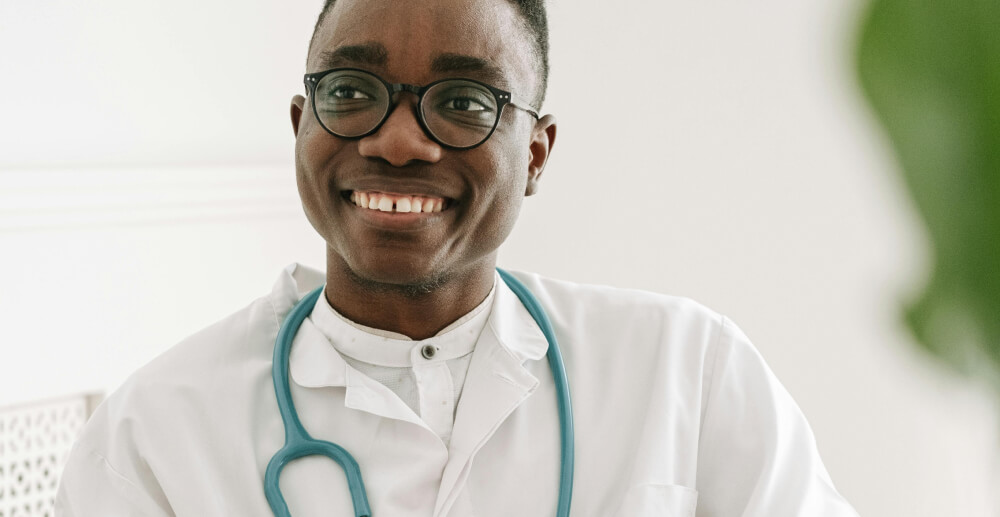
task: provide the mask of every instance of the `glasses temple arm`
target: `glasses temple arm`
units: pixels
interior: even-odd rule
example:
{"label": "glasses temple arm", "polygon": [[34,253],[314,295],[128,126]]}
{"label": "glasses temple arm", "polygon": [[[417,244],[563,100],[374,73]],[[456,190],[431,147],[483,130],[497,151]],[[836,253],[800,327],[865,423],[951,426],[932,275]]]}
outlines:
{"label": "glasses temple arm", "polygon": [[540,119],[539,110],[535,108],[532,104],[525,99],[513,94],[510,95],[510,100],[508,103],[531,114],[536,119]]}

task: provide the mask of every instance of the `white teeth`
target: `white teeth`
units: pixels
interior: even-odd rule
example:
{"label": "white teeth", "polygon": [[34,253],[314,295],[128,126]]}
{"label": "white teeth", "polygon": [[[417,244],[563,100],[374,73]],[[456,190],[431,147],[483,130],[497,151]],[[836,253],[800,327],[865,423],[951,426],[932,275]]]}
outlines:
{"label": "white teeth", "polygon": [[395,195],[384,194],[380,192],[373,192],[351,191],[350,200],[359,207],[385,212],[414,213],[425,213],[438,212],[443,211],[444,199],[415,196]]}

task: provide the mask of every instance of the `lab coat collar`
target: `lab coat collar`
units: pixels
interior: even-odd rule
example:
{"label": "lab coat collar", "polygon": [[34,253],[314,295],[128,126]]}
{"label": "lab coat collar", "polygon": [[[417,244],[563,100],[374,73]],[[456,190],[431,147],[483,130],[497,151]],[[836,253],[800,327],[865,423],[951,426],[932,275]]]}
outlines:
{"label": "lab coat collar", "polygon": [[[305,387],[338,386],[343,387],[347,385],[346,368],[347,364],[310,320],[306,317],[293,339],[289,362],[289,369],[292,379],[298,384]],[[281,324],[294,305],[304,296],[325,283],[325,275],[320,271],[295,263],[285,267],[275,284],[272,293],[278,323]]]}
{"label": "lab coat collar", "polygon": [[270,298],[274,306],[279,325],[294,305],[303,297],[311,291],[325,282],[325,274],[320,271],[297,263],[293,263],[284,268],[273,286]]}
{"label": "lab coat collar", "polygon": [[548,348],[548,343],[543,333],[525,307],[504,281],[500,280],[497,284],[497,292],[488,325],[495,333],[500,345],[510,353],[521,363],[530,360],[537,360],[545,356]]}
{"label": "lab coat collar", "polygon": [[[289,371],[293,380],[302,387],[346,386],[346,363],[310,320],[306,317],[293,339],[289,362]],[[273,287],[271,298],[273,303],[278,324],[282,324],[294,305],[308,293],[325,283],[324,272],[294,263],[283,269]]]}

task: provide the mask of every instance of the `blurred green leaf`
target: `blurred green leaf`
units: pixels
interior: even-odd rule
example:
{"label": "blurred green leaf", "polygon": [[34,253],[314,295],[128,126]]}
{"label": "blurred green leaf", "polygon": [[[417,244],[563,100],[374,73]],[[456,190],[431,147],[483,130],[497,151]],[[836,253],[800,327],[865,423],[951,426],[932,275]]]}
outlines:
{"label": "blurred green leaf", "polygon": [[1000,0],[873,0],[863,18],[858,51],[858,66],[862,87],[894,147],[907,186],[929,232],[934,249],[934,271],[922,295],[906,308],[906,318],[919,343],[963,372],[985,374],[995,381],[1000,377]]}

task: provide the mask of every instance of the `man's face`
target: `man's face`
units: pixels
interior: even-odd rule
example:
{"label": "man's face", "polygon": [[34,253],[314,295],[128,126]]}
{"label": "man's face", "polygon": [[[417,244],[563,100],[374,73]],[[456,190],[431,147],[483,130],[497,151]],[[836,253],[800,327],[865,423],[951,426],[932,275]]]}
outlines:
{"label": "man's face", "polygon": [[[296,160],[298,187],[308,219],[328,244],[328,266],[345,268],[352,276],[375,282],[409,286],[428,285],[467,274],[495,264],[496,250],[513,228],[523,196],[533,194],[555,136],[554,118],[546,117],[538,122],[526,112],[507,105],[493,135],[483,144],[470,150],[451,150],[434,143],[422,130],[415,115],[416,97],[405,91],[395,96],[397,104],[377,133],[358,140],[345,140],[326,133],[315,118],[309,99],[293,98],[292,119],[296,135]],[[316,33],[307,64],[308,73],[340,66],[365,69],[391,82],[424,85],[447,76],[476,79],[529,99],[534,97],[538,83],[529,39],[513,6],[505,0],[338,0]],[[350,198],[363,192],[414,196],[425,204],[443,197],[441,212],[402,213],[360,207]]]}

